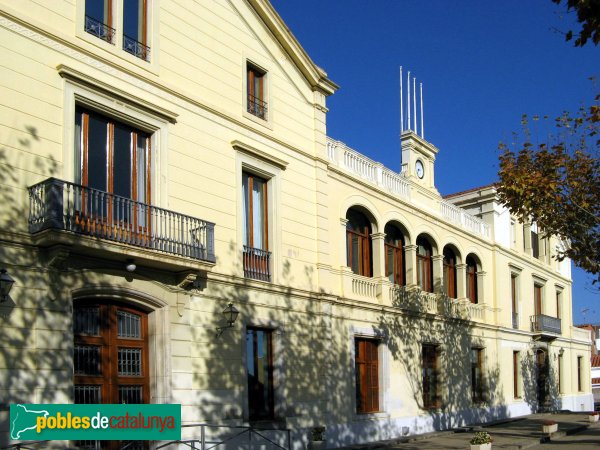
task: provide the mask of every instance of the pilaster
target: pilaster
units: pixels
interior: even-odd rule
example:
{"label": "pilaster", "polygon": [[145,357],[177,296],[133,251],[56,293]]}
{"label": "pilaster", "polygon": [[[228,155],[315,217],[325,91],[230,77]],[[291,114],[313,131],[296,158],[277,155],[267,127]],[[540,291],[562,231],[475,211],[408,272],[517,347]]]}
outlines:
{"label": "pilaster", "polygon": [[404,257],[405,255],[406,278],[405,283],[407,286],[416,285],[417,281],[416,269],[416,265],[417,245],[407,245],[404,247],[405,251]]}
{"label": "pilaster", "polygon": [[386,274],[385,273],[385,250],[384,246],[385,240],[385,233],[372,233],[371,237],[373,256],[373,278],[384,278]]}
{"label": "pilaster", "polygon": [[432,272],[433,292],[435,293],[443,293],[443,265],[444,255],[436,255],[432,256],[433,274]]}
{"label": "pilaster", "polygon": [[457,299],[462,299],[466,298],[466,272],[467,264],[456,264],[457,287]]}

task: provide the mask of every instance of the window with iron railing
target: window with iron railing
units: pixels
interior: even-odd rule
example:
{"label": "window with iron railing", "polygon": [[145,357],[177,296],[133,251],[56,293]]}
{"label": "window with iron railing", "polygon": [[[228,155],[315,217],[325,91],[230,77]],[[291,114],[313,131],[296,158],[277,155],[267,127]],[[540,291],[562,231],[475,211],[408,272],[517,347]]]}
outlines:
{"label": "window with iron railing", "polygon": [[268,181],[251,173],[242,172],[242,213],[244,222],[243,247],[243,265],[245,277],[266,281],[271,281],[269,241],[268,196]]}
{"label": "window with iron railing", "polygon": [[531,332],[548,332],[556,334],[561,334],[561,319],[546,315],[542,314],[538,314],[531,316]]}
{"label": "window with iron railing", "polygon": [[145,61],[150,61],[150,48],[148,43],[150,39],[149,26],[149,9],[151,0],[85,0],[85,14],[84,31],[101,39],[111,44],[120,44],[123,50]]}
{"label": "window with iron railing", "polygon": [[123,4],[123,50],[124,50],[143,60],[149,60],[150,54],[150,48],[148,45],[148,0],[126,0]]}
{"label": "window with iron railing", "polygon": [[268,119],[267,118],[266,87],[266,71],[260,69],[251,63],[247,63],[247,77],[246,81],[247,93],[247,112],[264,120]]}
{"label": "window with iron railing", "polygon": [[100,20],[86,14],[84,28],[86,32],[91,34],[107,42],[112,44],[114,43],[115,29]]}

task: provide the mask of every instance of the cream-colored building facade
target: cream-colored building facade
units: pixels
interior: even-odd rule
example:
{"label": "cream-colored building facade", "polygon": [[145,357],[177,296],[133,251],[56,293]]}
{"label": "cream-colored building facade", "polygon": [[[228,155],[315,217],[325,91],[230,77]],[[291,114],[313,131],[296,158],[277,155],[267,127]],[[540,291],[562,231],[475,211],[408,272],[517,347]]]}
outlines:
{"label": "cream-colored building facade", "polygon": [[[311,60],[267,0],[171,1],[167,0],[39,1],[0,1],[1,70],[0,83],[0,265],[16,281],[7,299],[0,306],[0,445],[7,445],[10,403],[134,402],[182,404],[182,422],[291,428],[293,448],[304,447],[310,427],[325,425],[328,447],[398,437],[550,409],[592,410],[588,333],[572,327],[570,262],[552,259],[558,241],[544,238],[534,224],[520,224],[498,203],[493,186],[441,198],[434,185],[436,148],[409,130],[401,135],[403,172],[395,172],[326,135],[326,98],[338,88]],[[221,313],[231,302],[240,314],[229,328]],[[114,355],[114,369],[106,368],[108,354]]]}

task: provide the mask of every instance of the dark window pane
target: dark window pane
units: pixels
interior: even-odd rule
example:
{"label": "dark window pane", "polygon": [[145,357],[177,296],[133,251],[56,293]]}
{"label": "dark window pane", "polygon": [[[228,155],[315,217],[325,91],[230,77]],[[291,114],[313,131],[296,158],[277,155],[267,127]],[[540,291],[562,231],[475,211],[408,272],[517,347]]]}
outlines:
{"label": "dark window pane", "polygon": [[88,143],[88,186],[105,192],[108,190],[107,177],[107,136],[108,124],[107,119],[90,113],[89,118]]}
{"label": "dark window pane", "polygon": [[101,374],[101,366],[100,347],[96,346],[78,345],[74,345],[74,373],[77,375],[97,375]]}
{"label": "dark window pane", "polygon": [[82,307],[74,309],[74,334],[83,334],[93,336],[99,336],[100,324],[99,320],[100,316],[99,308],[96,306],[91,307]]}
{"label": "dark window pane", "polygon": [[97,21],[106,25],[110,25],[108,22],[109,10],[108,12],[109,4],[109,0],[85,0],[85,15],[89,16]]}
{"label": "dark window pane", "polygon": [[422,365],[423,389],[423,404],[424,408],[434,408],[438,406],[438,392],[437,369],[437,348],[433,345],[423,345],[422,349],[423,367]]}
{"label": "dark window pane", "polygon": [[115,122],[114,131],[114,163],[113,172],[114,176],[113,187],[113,193],[122,197],[131,198],[131,149],[132,131],[129,127]]}
{"label": "dark window pane", "polygon": [[250,416],[252,420],[269,418],[273,418],[273,377],[272,354],[272,330],[249,328],[247,331],[247,372],[248,392]]}
{"label": "dark window pane", "polygon": [[145,43],[145,37],[143,34],[144,22],[144,12],[143,8],[144,4],[144,0],[126,0],[123,4],[123,33],[130,38],[142,43]]}

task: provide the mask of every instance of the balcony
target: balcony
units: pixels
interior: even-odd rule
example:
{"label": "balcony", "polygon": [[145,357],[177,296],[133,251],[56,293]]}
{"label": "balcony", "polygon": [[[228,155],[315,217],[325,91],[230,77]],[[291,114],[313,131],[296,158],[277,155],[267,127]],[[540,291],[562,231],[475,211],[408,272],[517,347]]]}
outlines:
{"label": "balcony", "polygon": [[244,245],[243,252],[243,259],[244,275],[245,277],[262,281],[271,281],[270,266],[270,260],[271,252],[251,247]]}
{"label": "balcony", "polygon": [[142,259],[147,258],[151,264],[162,269],[171,265],[175,270],[184,266],[191,269],[198,269],[198,262],[211,267],[215,264],[214,239],[214,224],[203,220],[66,181],[50,178],[29,188],[30,205],[29,216],[29,230],[39,245],[46,246],[60,244],[89,249],[96,248],[96,254],[116,260],[115,253],[122,258],[123,254]]}
{"label": "balcony", "polygon": [[123,49],[129,53],[145,61],[148,61],[150,57],[150,47],[149,47],[133,38],[123,34]]}
{"label": "balcony", "polygon": [[247,111],[252,114],[264,120],[267,120],[267,103],[261,99],[250,94],[248,94],[247,103]]}
{"label": "balcony", "polygon": [[[411,191],[413,187],[413,183],[405,177],[404,173],[397,173],[385,167],[380,163],[373,160],[348,147],[342,142],[327,138],[327,157],[333,166],[367,182],[388,193],[406,202],[411,202]],[[438,204],[438,212],[439,216],[469,232],[487,239],[491,238],[491,231],[490,226],[480,219],[470,214],[466,211],[445,200],[440,200]]]}
{"label": "balcony", "polygon": [[541,314],[530,316],[531,324],[531,331],[541,339],[551,340],[557,338],[561,333],[561,319]]}
{"label": "balcony", "polygon": [[107,42],[112,44],[114,41],[115,29],[107,25],[102,22],[95,19],[90,16],[86,15],[85,18],[85,24],[84,28],[86,32],[91,34]]}
{"label": "balcony", "polygon": [[405,286],[392,285],[389,289],[389,293],[391,305],[395,307],[412,311],[431,314],[441,314],[441,306],[438,294],[423,291],[417,286],[413,286],[409,287]]}

